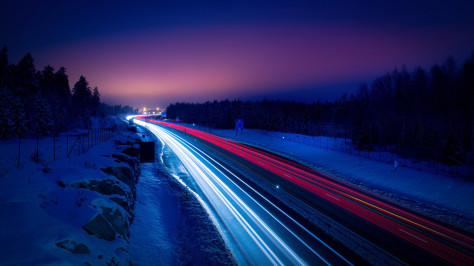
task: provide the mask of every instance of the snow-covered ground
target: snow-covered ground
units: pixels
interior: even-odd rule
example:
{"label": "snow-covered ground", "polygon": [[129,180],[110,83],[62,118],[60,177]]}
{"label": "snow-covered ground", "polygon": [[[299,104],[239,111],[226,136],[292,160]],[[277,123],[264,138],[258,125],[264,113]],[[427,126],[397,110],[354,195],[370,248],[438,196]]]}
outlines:
{"label": "snow-covered ground", "polygon": [[[0,159],[2,172],[0,176],[0,241],[0,261],[6,265],[69,264],[74,265],[88,263],[95,265],[114,261],[124,263],[130,262],[130,257],[127,252],[127,240],[118,238],[113,241],[106,241],[88,233],[82,228],[93,218],[102,207],[109,207],[115,210],[121,208],[108,198],[98,193],[85,189],[73,187],[74,183],[111,179],[126,191],[131,190],[113,176],[102,172],[100,168],[112,166],[124,167],[124,164],[109,156],[118,152],[113,144],[115,138],[96,145],[84,154],[79,155],[75,153],[68,158],[61,156],[55,160],[46,155],[52,154],[52,145],[45,145],[42,149],[39,162],[35,161],[36,147],[36,139],[22,139],[22,151],[25,155],[20,164],[20,169],[17,169],[17,157],[18,145],[17,140],[4,141],[0,143],[1,154]],[[58,141],[58,146],[66,146],[61,137]]]}
{"label": "snow-covered ground", "polygon": [[[84,265],[128,264],[143,265],[206,264],[235,264],[222,239],[200,203],[176,180],[160,162],[142,164],[141,174],[136,185],[136,196],[135,209],[131,211],[126,207],[134,204],[130,198],[135,188],[118,177],[101,170],[112,167],[130,167],[129,163],[123,163],[133,158],[121,152],[126,148],[138,138],[137,134],[129,132],[122,132],[107,140],[85,144],[85,152],[80,152],[76,145],[68,159],[66,148],[71,149],[74,139],[69,138],[69,144],[66,143],[66,137],[57,137],[55,142],[49,137],[39,139],[39,160],[36,162],[36,139],[21,139],[20,168],[17,168],[18,156],[18,140],[14,139],[0,142],[0,223],[0,265]],[[119,219],[120,225],[110,223],[115,232],[110,232],[104,227],[102,240],[95,234],[89,234],[82,228],[99,215],[107,219],[113,216]],[[105,125],[95,120],[94,125],[98,128]],[[111,180],[111,183],[95,183],[90,182]],[[128,227],[134,216],[128,235]],[[97,193],[100,186],[103,193]],[[103,238],[113,238],[109,242]],[[107,215],[108,207],[112,211]]]}
{"label": "snow-covered ground", "polygon": [[[310,137],[296,134],[285,133],[285,142],[280,133],[259,130],[245,129],[242,134],[238,134],[233,130],[221,130],[213,129],[211,133],[233,140],[263,148],[286,156],[309,166],[314,169],[334,177],[342,181],[358,187],[410,209],[435,218],[443,222],[454,225],[474,233],[474,183],[450,177],[403,167],[399,167],[396,173],[392,163],[386,163],[350,154],[346,152],[335,151],[327,148],[323,145],[319,147],[313,143],[301,141],[297,142],[287,140],[310,139]],[[332,143],[333,139],[329,138],[325,141],[329,146],[336,145]]]}

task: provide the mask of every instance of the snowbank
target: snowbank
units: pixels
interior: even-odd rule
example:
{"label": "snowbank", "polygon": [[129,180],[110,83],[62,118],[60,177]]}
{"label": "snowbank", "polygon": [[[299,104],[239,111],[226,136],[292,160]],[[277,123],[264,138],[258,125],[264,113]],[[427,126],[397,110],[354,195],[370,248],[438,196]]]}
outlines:
{"label": "snowbank", "polygon": [[[126,148],[134,147],[128,143],[135,141],[136,135],[123,132],[110,140],[92,147],[84,154],[72,153],[68,159],[67,156],[50,157],[52,144],[44,147],[40,156],[40,160],[36,161],[36,140],[22,139],[22,153],[32,155],[22,158],[20,169],[17,169],[17,158],[18,142],[14,140],[0,143],[0,148],[3,152],[0,156],[0,233],[0,261],[6,265],[49,264],[89,264],[93,265],[111,263],[132,264],[128,251],[129,227],[134,217],[133,210],[136,193],[135,185],[139,171],[137,160],[120,152]],[[60,137],[56,144],[61,147],[67,146]]]}

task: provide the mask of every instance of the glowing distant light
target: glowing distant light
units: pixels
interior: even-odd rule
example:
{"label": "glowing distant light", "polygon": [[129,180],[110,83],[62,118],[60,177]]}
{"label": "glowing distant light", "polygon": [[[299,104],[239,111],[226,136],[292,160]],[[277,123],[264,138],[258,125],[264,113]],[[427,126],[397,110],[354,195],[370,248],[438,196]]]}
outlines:
{"label": "glowing distant light", "polygon": [[161,109],[158,107],[157,106],[156,111],[159,111]]}
{"label": "glowing distant light", "polygon": [[276,188],[279,189],[279,185],[276,185]]}
{"label": "glowing distant light", "polygon": [[143,112],[146,112],[147,110],[147,108],[145,107],[143,107]]}

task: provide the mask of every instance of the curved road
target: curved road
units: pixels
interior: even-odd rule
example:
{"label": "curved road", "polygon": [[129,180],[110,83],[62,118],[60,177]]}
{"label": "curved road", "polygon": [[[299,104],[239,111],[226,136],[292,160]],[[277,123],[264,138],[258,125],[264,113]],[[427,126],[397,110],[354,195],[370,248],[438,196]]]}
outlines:
{"label": "curved road", "polygon": [[[353,188],[339,183],[330,177],[286,159],[267,152],[234,142],[197,130],[176,124],[140,118],[137,123],[146,123],[151,131],[158,135],[168,143],[181,143],[181,148],[176,144],[174,151],[180,153],[191,152],[196,159],[195,165],[203,164],[207,170],[202,168],[191,173],[196,167],[190,164],[185,165],[193,177],[202,176],[201,185],[228,183],[224,189],[235,202],[227,202],[229,208],[236,208],[234,217],[243,214],[254,223],[242,222],[248,235],[254,234],[253,230],[257,228],[261,234],[270,236],[271,240],[260,240],[260,233],[253,236],[262,253],[255,256],[250,255],[250,262],[255,263],[254,258],[268,258],[272,262],[277,264],[314,263],[313,257],[318,257],[322,262],[334,264],[338,262],[323,258],[338,259],[347,263],[340,255],[324,244],[320,244],[332,252],[315,250],[309,243],[314,243],[307,235],[318,238],[275,206],[266,208],[272,205],[268,199],[250,196],[240,205],[241,201],[236,199],[246,194],[248,190],[225,180],[233,180],[225,176],[232,176],[232,172],[222,166],[212,168],[217,162],[169,129],[182,131],[209,146],[216,151],[244,165],[309,204],[408,263],[427,264],[439,264],[448,263],[462,265],[474,265],[474,239],[471,237],[417,215]],[[295,238],[280,237],[280,232],[286,231]],[[280,253],[291,254],[288,258],[279,260]],[[183,156],[179,158],[184,161],[193,160],[190,156]],[[258,222],[260,216],[265,217],[262,224]],[[280,224],[280,229],[273,229],[274,224]],[[272,222],[267,216],[277,217]],[[300,236],[296,232],[302,231],[304,235]],[[241,221],[239,216],[235,221]],[[310,257],[311,253],[317,255]]]}
{"label": "curved road", "polygon": [[235,256],[240,263],[263,265],[271,264],[276,265],[337,264],[337,265],[352,264],[291,217],[264,196],[249,186],[234,173],[184,138],[164,128],[135,119],[136,124],[144,126],[171,148],[184,165],[210,203],[212,210],[222,227]]}

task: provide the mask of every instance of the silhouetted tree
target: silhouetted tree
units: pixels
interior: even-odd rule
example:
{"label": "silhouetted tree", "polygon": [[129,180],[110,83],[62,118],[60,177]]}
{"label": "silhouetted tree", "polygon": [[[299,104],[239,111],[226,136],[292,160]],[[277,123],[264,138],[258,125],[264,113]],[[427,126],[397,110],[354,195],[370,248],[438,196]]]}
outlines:
{"label": "silhouetted tree", "polygon": [[20,160],[21,142],[21,138],[25,135],[28,130],[28,120],[26,120],[26,116],[23,105],[19,98],[17,96],[12,102],[11,116],[12,118],[11,128],[13,133],[18,137],[18,145],[19,143],[18,152],[18,164],[17,166],[19,169],[20,165]]}
{"label": "silhouetted tree", "polygon": [[186,122],[225,128],[233,128],[233,119],[244,118],[246,127],[259,129],[337,137],[351,138],[354,144],[361,150],[393,151],[402,156],[440,160],[450,164],[474,164],[474,99],[474,54],[459,68],[451,56],[441,65],[435,64],[428,72],[419,67],[410,73],[403,65],[400,70],[396,69],[374,79],[370,85],[362,84],[357,92],[351,96],[345,95],[333,102],[305,104],[287,101],[274,101],[266,99],[254,102],[230,101],[198,103],[181,103],[171,104],[167,109],[168,118],[179,118]]}
{"label": "silhouetted tree", "polygon": [[91,110],[91,102],[92,96],[90,88],[88,83],[84,76],[80,76],[79,80],[76,83],[73,88],[72,95],[73,111],[74,117],[80,121],[82,127],[87,128],[90,126],[91,120],[90,122]]}
{"label": "silhouetted tree", "polygon": [[42,136],[49,135],[53,128],[53,122],[51,108],[48,102],[38,93],[36,96],[34,104],[35,104],[35,115],[34,126],[35,132],[37,136]]}
{"label": "silhouetted tree", "polygon": [[93,91],[92,99],[91,100],[92,113],[95,117],[96,116],[99,114],[100,110],[100,94],[97,87],[95,87]]}
{"label": "silhouetted tree", "polygon": [[11,130],[10,128],[12,124],[12,119],[10,107],[11,101],[11,97],[7,90],[4,88],[0,88],[0,138],[2,139],[6,139],[10,136]]}
{"label": "silhouetted tree", "polygon": [[2,50],[0,52],[0,87],[6,87],[7,85],[8,67],[8,58],[7,54],[8,50],[6,46],[4,46]]}

